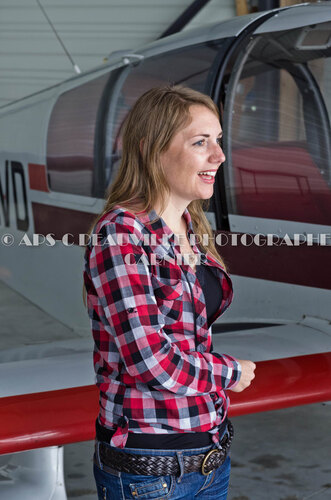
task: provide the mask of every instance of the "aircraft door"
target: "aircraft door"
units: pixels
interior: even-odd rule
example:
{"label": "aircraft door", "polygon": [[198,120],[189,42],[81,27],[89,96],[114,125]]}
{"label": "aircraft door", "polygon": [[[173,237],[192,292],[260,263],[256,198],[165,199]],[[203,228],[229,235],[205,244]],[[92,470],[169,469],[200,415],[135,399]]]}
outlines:
{"label": "aircraft door", "polygon": [[[227,160],[225,179],[231,229],[240,230],[244,228],[240,221],[245,218],[245,229],[247,233],[247,219],[260,218],[253,223],[259,231],[278,232],[279,220],[286,233],[293,233],[295,229],[307,230],[309,225],[314,233],[314,225],[331,226],[331,193],[330,136],[331,80],[330,47],[325,41],[325,32],[331,28],[327,22],[321,29],[300,29],[263,35],[254,38],[238,60],[230,79],[224,114],[224,126],[227,131],[225,149]],[[312,39],[314,34],[314,46],[307,46],[308,38]]]}
{"label": "aircraft door", "polygon": [[228,226],[218,227],[224,237],[218,239],[222,244],[219,249],[236,283],[237,301],[229,312],[228,318],[234,317],[244,321],[296,321],[309,316],[330,318],[329,298],[330,281],[326,270],[329,266],[329,246],[331,242],[331,174],[330,141],[331,81],[331,65],[330,22],[322,22],[314,25],[254,35],[239,46],[234,65],[223,77],[225,92],[223,119],[225,162],[223,167]]}

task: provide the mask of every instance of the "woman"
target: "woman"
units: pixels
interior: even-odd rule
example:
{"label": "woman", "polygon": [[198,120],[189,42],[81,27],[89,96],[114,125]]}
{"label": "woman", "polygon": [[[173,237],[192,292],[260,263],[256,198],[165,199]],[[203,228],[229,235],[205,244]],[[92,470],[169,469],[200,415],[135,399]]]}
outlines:
{"label": "woman", "polygon": [[232,298],[231,281],[213,243],[212,234],[201,204],[212,196],[215,174],[225,158],[220,145],[222,133],[217,108],[209,97],[188,88],[174,86],[152,89],[139,98],[126,120],[123,135],[123,155],[118,175],[112,186],[104,209],[93,229],[97,243],[86,249],[85,286],[87,291],[88,309],[95,343],[94,362],[100,394],[100,410],[96,425],[96,448],[94,460],[94,472],[100,499],[126,499],[130,498],[159,499],[226,498],[230,471],[230,459],[227,454],[232,438],[232,424],[227,420],[228,398],[225,390],[243,391],[254,377],[254,363],[213,352],[210,326],[230,305]]}

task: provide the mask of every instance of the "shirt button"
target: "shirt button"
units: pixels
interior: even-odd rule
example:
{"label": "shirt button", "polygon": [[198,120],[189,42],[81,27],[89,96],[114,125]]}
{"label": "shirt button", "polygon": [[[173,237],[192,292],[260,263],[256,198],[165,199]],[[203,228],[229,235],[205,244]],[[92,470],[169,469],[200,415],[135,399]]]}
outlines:
{"label": "shirt button", "polygon": [[128,308],[127,311],[128,313],[132,313],[135,312],[134,308]]}

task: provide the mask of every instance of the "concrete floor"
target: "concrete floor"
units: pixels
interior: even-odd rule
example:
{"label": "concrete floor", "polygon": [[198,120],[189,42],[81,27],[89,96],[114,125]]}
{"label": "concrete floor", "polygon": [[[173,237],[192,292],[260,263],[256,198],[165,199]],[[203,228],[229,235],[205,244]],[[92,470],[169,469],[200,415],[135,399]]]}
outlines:
{"label": "concrete floor", "polygon": [[[231,454],[232,468],[228,500],[331,500],[331,404],[315,404],[270,412],[249,415],[233,418],[235,429],[235,436]],[[93,441],[64,446],[64,453],[66,486],[69,499],[97,500],[92,470]]]}
{"label": "concrete floor", "polygon": [[236,436],[232,450],[232,470],[229,500],[306,500],[310,499],[319,500],[331,499],[331,405],[316,404],[234,418]]}

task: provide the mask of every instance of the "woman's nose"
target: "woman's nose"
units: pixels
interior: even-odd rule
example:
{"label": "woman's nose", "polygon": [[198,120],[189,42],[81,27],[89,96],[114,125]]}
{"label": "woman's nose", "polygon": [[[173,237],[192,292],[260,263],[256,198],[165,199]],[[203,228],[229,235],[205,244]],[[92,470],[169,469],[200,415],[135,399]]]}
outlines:
{"label": "woman's nose", "polygon": [[214,163],[220,164],[224,162],[226,158],[222,149],[217,143],[213,148],[213,151],[211,152],[210,161]]}

